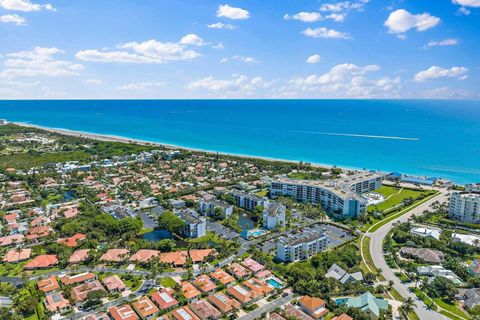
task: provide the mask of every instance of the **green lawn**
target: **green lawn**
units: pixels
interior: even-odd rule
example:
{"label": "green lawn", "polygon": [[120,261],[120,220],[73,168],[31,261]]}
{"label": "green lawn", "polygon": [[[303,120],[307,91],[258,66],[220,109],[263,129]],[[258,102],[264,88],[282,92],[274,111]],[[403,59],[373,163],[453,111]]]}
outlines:
{"label": "green lawn", "polygon": [[420,320],[420,319],[415,312],[412,312],[408,314],[408,316],[409,320]]}
{"label": "green lawn", "polygon": [[371,271],[371,272],[376,273],[378,272],[378,270],[375,266],[372,260],[371,255],[369,250],[370,240],[371,240],[369,237],[365,236],[362,242],[362,249],[365,260],[364,262]]}
{"label": "green lawn", "polygon": [[173,288],[177,283],[172,278],[168,277],[165,277],[160,279],[160,284],[164,287],[168,287]]}
{"label": "green lawn", "polygon": [[382,186],[382,187],[374,191],[383,195],[388,199],[383,202],[376,205],[372,205],[367,208],[368,211],[386,211],[386,210],[402,203],[406,199],[410,197],[414,199],[422,194],[431,194],[435,192],[429,190],[423,191],[419,191],[410,189],[402,188],[404,189],[388,186]]}
{"label": "green lawn", "polygon": [[437,305],[443,309],[447,310],[448,312],[452,313],[462,319],[469,319],[469,316],[463,312],[457,306],[453,304],[449,304],[443,301],[442,299],[436,298],[434,300]]}
{"label": "green lawn", "polygon": [[396,300],[398,301],[402,301],[404,300],[402,296],[398,293],[398,291],[393,288],[389,291],[389,292],[392,297]]}

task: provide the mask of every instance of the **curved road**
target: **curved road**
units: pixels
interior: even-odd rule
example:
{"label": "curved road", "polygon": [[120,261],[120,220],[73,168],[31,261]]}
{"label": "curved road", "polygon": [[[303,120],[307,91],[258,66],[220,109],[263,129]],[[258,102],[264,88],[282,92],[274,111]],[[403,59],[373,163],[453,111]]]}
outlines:
{"label": "curved road", "polygon": [[420,319],[433,320],[443,320],[446,318],[439,313],[427,308],[427,306],[412,293],[406,285],[402,283],[387,264],[384,258],[383,245],[383,241],[387,234],[392,228],[395,223],[402,222],[400,223],[407,222],[412,215],[418,215],[422,214],[424,210],[428,210],[434,201],[444,202],[448,200],[449,192],[441,190],[438,195],[434,197],[396,219],[392,220],[381,227],[377,230],[371,233],[366,233],[371,239],[369,248],[372,259],[375,266],[380,269],[382,274],[387,281],[393,281],[394,285],[393,286],[403,298],[412,297],[416,303],[415,311]]}

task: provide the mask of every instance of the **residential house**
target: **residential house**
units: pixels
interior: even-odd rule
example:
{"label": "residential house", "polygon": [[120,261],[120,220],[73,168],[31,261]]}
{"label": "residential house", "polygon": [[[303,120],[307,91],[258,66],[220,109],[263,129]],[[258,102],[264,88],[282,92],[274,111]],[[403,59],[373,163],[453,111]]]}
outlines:
{"label": "residential house", "polygon": [[303,311],[313,318],[319,320],[317,319],[322,319],[327,315],[329,311],[325,306],[326,305],[325,301],[319,298],[307,296],[302,296],[298,301]]}
{"label": "residential house", "polygon": [[132,304],[133,309],[140,315],[141,319],[151,319],[155,318],[158,314],[159,310],[151,300],[146,296],[143,296],[134,302]]}
{"label": "residential house", "polygon": [[415,227],[410,230],[410,232],[411,234],[427,238],[430,238],[438,240],[440,239],[441,231],[442,230],[432,228],[420,227]]}
{"label": "residential house", "polygon": [[110,308],[109,311],[110,317],[114,320],[139,320],[139,318],[136,314],[134,310],[129,306],[131,305],[125,305],[121,306],[115,306]]}
{"label": "residential house", "polygon": [[195,288],[192,284],[186,281],[183,281],[181,284],[181,292],[183,295],[188,301],[190,303],[197,300],[198,298],[201,294],[201,292]]}
{"label": "residential house", "polygon": [[254,273],[260,272],[261,271],[265,269],[265,266],[261,264],[249,257],[249,258],[244,259],[241,263],[241,265],[247,268]]}
{"label": "residential house", "polygon": [[47,294],[60,288],[60,287],[55,276],[51,276],[45,279],[39,280],[37,283],[37,288],[44,293]]}
{"label": "residential house", "polygon": [[450,280],[455,284],[457,285],[461,285],[463,283],[461,279],[452,271],[444,268],[443,266],[439,265],[435,265],[431,266],[421,266],[417,267],[417,272],[421,275],[427,276],[431,277],[431,280],[439,276],[446,278]]}
{"label": "residential house", "polygon": [[426,248],[401,247],[400,252],[399,250],[400,255],[411,258],[415,258],[423,261],[429,263],[440,263],[444,261],[444,253],[440,251]]}
{"label": "residential house", "polygon": [[101,256],[99,260],[101,261],[108,262],[120,262],[125,261],[129,252],[127,249],[110,249]]}
{"label": "residential house", "polygon": [[80,284],[81,283],[86,283],[91,282],[97,280],[97,275],[93,273],[89,272],[79,274],[70,276],[71,275],[60,275],[59,278],[62,283],[64,286]]}
{"label": "residential house", "polygon": [[116,292],[120,293],[125,292],[127,288],[123,281],[122,281],[118,275],[114,275],[104,278],[102,281],[104,285],[110,293],[111,292]]}
{"label": "residential house", "polygon": [[20,248],[16,248],[8,251],[3,258],[3,262],[10,263],[17,263],[29,259],[31,255],[31,251],[33,251],[29,248],[22,249]]}
{"label": "residential house", "polygon": [[94,281],[82,284],[71,289],[71,296],[74,301],[77,305],[83,303],[87,298],[89,292],[98,291],[106,291],[105,289],[98,280],[94,280]]}
{"label": "residential house", "polygon": [[80,249],[78,250],[77,250],[70,256],[69,261],[70,264],[77,264],[82,262],[86,260],[88,257],[90,250],[91,249]]}
{"label": "residential house", "polygon": [[345,285],[352,282],[357,281],[361,281],[363,280],[363,276],[361,272],[358,272],[351,274],[347,272],[336,264],[334,263],[329,269],[325,275],[326,278],[333,278],[339,281],[343,284]]}
{"label": "residential house", "polygon": [[373,296],[370,292],[366,292],[361,295],[356,297],[346,298],[343,303],[348,307],[357,308],[369,314],[370,318],[375,320],[379,318],[382,312],[386,312],[388,309],[388,301],[382,298],[377,298]]}
{"label": "residential house", "polygon": [[300,320],[314,320],[314,319],[299,309],[292,306],[293,305],[288,304],[287,306],[286,304],[284,311],[285,315],[289,318]]}
{"label": "residential house", "polygon": [[210,274],[210,276],[221,284],[226,286],[230,286],[234,284],[235,282],[235,278],[222,269],[218,269],[216,270]]}
{"label": "residential house", "polygon": [[252,272],[241,265],[237,263],[233,263],[227,266],[228,271],[238,279],[241,279],[250,275],[251,273]]}
{"label": "residential house", "polygon": [[174,295],[174,290],[170,288],[165,288],[151,294],[151,297],[154,302],[158,307],[160,310],[164,311],[168,311],[178,306],[179,302],[174,298],[173,293]]}
{"label": "residential house", "polygon": [[171,312],[171,316],[172,316],[177,320],[200,320],[189,308],[188,306],[184,306]]}
{"label": "residential house", "polygon": [[171,264],[177,267],[186,265],[188,256],[188,252],[186,251],[175,251],[177,252],[161,253],[160,258],[161,263],[166,263]]}
{"label": "residential house", "polygon": [[147,263],[151,260],[156,257],[160,257],[160,251],[155,250],[141,249],[131,256],[129,260],[133,262],[143,263]]}
{"label": "residential house", "polygon": [[222,315],[222,313],[213,306],[206,300],[200,300],[190,304],[189,308],[202,320],[211,320],[220,319]]}
{"label": "residential house", "polygon": [[64,298],[62,294],[60,293],[55,292],[46,296],[46,298],[44,302],[45,308],[49,311],[55,314],[58,313],[63,314],[68,312],[71,310],[71,306],[68,300]]}
{"label": "residential house", "polygon": [[200,291],[204,293],[208,293],[216,290],[217,289],[217,285],[213,282],[209,276],[205,274],[203,274],[199,276],[193,281],[193,283]]}
{"label": "residential house", "polygon": [[229,297],[222,292],[218,292],[213,294],[208,297],[208,301],[221,311],[224,314],[228,314],[232,311],[235,310],[240,309],[241,305],[239,302]]}
{"label": "residential house", "polygon": [[227,289],[227,293],[237,300],[238,301],[243,305],[250,304],[253,300],[257,298],[255,295],[255,293],[247,289],[241,285],[237,284]]}
{"label": "residential house", "polygon": [[189,250],[189,255],[192,261],[192,263],[200,263],[204,261],[207,257],[216,255],[218,253],[214,250],[216,249],[192,249],[194,250]]}
{"label": "residential house", "polygon": [[24,267],[25,270],[30,270],[44,268],[48,268],[52,267],[58,263],[58,259],[56,255],[39,255],[25,264]]}

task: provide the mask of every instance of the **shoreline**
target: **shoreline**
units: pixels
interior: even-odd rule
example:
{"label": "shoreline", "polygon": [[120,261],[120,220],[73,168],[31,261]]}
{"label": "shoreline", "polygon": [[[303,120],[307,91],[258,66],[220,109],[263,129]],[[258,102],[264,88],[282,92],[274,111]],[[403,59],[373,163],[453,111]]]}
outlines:
{"label": "shoreline", "polygon": [[[192,152],[198,152],[213,155],[219,154],[219,155],[235,157],[246,159],[254,159],[274,162],[293,163],[297,164],[302,160],[293,160],[260,156],[241,154],[237,154],[229,152],[224,152],[207,150],[196,148],[182,146],[171,144],[140,139],[114,135],[95,133],[63,128],[53,128],[29,123],[12,121],[11,123],[20,126],[40,129],[49,132],[69,136],[109,142],[129,143],[147,146],[156,146],[171,150],[184,150]],[[372,170],[384,174],[390,173],[390,171],[377,170],[365,168],[360,168],[334,165],[330,164],[314,163],[308,162],[312,167],[328,169],[337,168],[348,171],[368,171]],[[404,174],[415,177],[428,177],[424,176],[405,173]],[[463,185],[463,183],[456,183],[452,181],[453,184]]]}
{"label": "shoreline", "polygon": [[[182,150],[205,153],[212,155],[218,154],[220,155],[237,157],[247,159],[254,159],[277,162],[292,163],[298,163],[302,160],[293,160],[251,155],[239,154],[224,152],[207,150],[196,148],[186,147],[172,144],[157,142],[146,140],[113,135],[95,133],[61,128],[54,128],[22,122],[8,122],[16,125],[26,127],[44,130],[53,133],[69,136],[89,139],[110,142],[130,143],[147,146],[156,146],[174,150]],[[317,163],[310,163],[312,167],[324,168],[329,170],[333,168],[339,168],[343,170],[368,171],[360,168],[357,168]],[[384,171],[378,170],[374,171],[385,173]]]}

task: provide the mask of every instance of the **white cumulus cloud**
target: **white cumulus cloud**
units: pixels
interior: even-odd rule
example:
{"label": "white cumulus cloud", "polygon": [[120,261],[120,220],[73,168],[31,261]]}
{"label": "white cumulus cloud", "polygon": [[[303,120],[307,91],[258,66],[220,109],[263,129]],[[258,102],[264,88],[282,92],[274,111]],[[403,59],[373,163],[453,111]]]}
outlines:
{"label": "white cumulus cloud", "polygon": [[56,55],[64,53],[64,51],[54,47],[51,48],[37,47],[30,51],[21,51],[7,54],[7,58],[4,63],[5,69],[0,72],[0,77],[5,78],[28,77],[46,76],[51,77],[76,76],[84,69],[83,65],[70,62],[71,61],[55,60]]}
{"label": "white cumulus cloud", "polygon": [[268,88],[272,83],[265,81],[261,76],[249,77],[245,75],[235,75],[228,79],[217,79],[212,76],[210,76],[200,79],[189,84],[188,87],[191,90],[205,90],[217,92],[222,92],[226,96],[237,96],[254,95],[258,90]]}
{"label": "white cumulus cloud", "polygon": [[139,64],[157,64],[194,59],[201,55],[196,51],[188,48],[189,45],[201,45],[205,44],[201,38],[195,35],[191,34],[182,38],[179,43],[169,42],[161,42],[154,39],[142,42],[131,42],[118,45],[117,48],[122,50],[98,50],[94,49],[84,50],[77,52],[76,56],[79,60],[98,62],[134,63]]}
{"label": "white cumulus cloud", "polygon": [[147,91],[155,88],[164,86],[166,84],[163,82],[140,82],[136,83],[130,83],[116,87],[117,90],[128,91]]}
{"label": "white cumulus cloud", "polygon": [[320,55],[316,54],[314,55],[312,55],[307,58],[306,62],[310,64],[315,64],[319,62],[320,62],[321,58]]}
{"label": "white cumulus cloud", "polygon": [[421,71],[416,74],[415,75],[413,80],[417,82],[422,82],[431,79],[435,79],[439,78],[446,77],[456,78],[460,80],[463,80],[467,78],[467,74],[469,71],[469,69],[464,67],[458,67],[444,68],[437,66],[433,66],[428,69]]}
{"label": "white cumulus cloud", "polygon": [[26,19],[18,15],[14,14],[6,14],[8,15],[4,15],[0,16],[0,22],[5,23],[12,23],[19,26],[26,25]]}
{"label": "white cumulus cloud", "polygon": [[418,31],[424,31],[434,27],[440,23],[440,18],[433,16],[428,13],[416,14],[412,14],[406,10],[402,9],[398,9],[398,10],[391,12],[384,24],[389,30],[389,32],[394,33],[403,33],[408,31],[411,29],[415,29]]}
{"label": "white cumulus cloud", "polygon": [[241,8],[229,6],[230,5],[224,4],[226,5],[220,5],[217,10],[217,17],[223,17],[235,20],[242,20],[247,19],[251,16],[250,15],[249,11],[246,10]]}
{"label": "white cumulus cloud", "polygon": [[232,30],[237,28],[237,27],[231,24],[227,24],[220,22],[216,22],[218,23],[208,24],[207,26],[208,28],[215,29],[219,29]]}
{"label": "white cumulus cloud", "polygon": [[251,64],[259,63],[259,61],[253,57],[248,56],[244,56],[236,55],[229,58],[224,58],[219,61],[223,63],[230,61],[238,61]]}
{"label": "white cumulus cloud", "polygon": [[310,23],[315,22],[317,22],[323,20],[322,16],[320,13],[316,12],[299,12],[299,13],[292,15],[285,14],[284,17],[285,20],[289,20],[292,19]]}
{"label": "white cumulus cloud", "polygon": [[323,38],[342,39],[350,39],[350,37],[348,33],[341,32],[333,29],[328,29],[324,27],[321,27],[317,28],[308,28],[302,32],[304,35],[315,38]]}
{"label": "white cumulus cloud", "polygon": [[480,0],[452,0],[452,3],[467,7],[480,7]]}
{"label": "white cumulus cloud", "polygon": [[56,9],[50,4],[44,4],[44,5],[36,3],[31,2],[27,0],[0,0],[0,7],[9,10],[28,12],[35,11],[39,11],[43,9],[52,11],[56,11]]}
{"label": "white cumulus cloud", "polygon": [[456,39],[443,39],[445,40],[436,41],[432,41],[428,42],[427,47],[444,46],[453,46],[458,44],[460,42]]}

